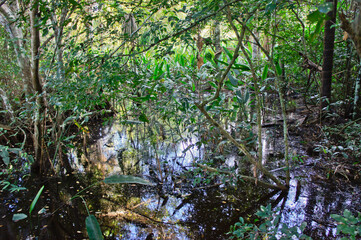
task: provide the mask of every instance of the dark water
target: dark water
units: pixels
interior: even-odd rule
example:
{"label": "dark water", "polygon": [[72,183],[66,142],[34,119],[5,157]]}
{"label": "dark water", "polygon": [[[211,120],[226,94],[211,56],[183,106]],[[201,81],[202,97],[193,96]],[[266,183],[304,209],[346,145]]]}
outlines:
{"label": "dark water", "polygon": [[[145,132],[142,124],[124,127],[118,123],[101,130],[101,137],[95,142],[73,150],[69,155],[74,169],[73,173],[63,173],[62,177],[53,177],[41,180],[33,180],[29,178],[19,179],[19,184],[29,189],[14,194],[2,190],[1,199],[3,206],[0,213],[1,239],[36,239],[86,239],[85,220],[88,208],[90,213],[95,215],[101,226],[102,232],[107,239],[152,239],[190,239],[226,239],[230,228],[241,216],[248,220],[260,206],[270,203],[275,207],[281,207],[281,221],[291,226],[298,226],[307,221],[306,233],[316,239],[336,239],[336,226],[329,214],[341,214],[345,208],[353,212],[361,210],[359,199],[361,191],[359,186],[350,184],[342,179],[328,180],[314,164],[318,160],[306,156],[299,143],[300,139],[291,137],[291,150],[303,157],[303,162],[293,162],[292,180],[290,190],[286,193],[274,191],[239,182],[235,178],[230,180],[229,176],[213,175],[193,166],[193,162],[198,162],[208,154],[206,149],[197,147],[198,139],[192,135],[186,136],[182,139],[175,139],[170,136],[165,139],[154,131],[150,138],[148,128]],[[264,148],[264,162],[276,170],[283,166],[278,161],[282,156],[282,141],[276,137],[277,128],[265,129]],[[83,198],[69,199],[80,191],[105,177],[114,174],[121,174],[138,176],[157,184],[153,186],[145,186],[133,184],[123,185],[113,185],[97,184],[83,192]],[[29,206],[37,192],[44,185],[44,191],[31,216],[18,222],[12,222],[13,213],[28,213]],[[240,157],[236,154],[230,153],[217,163],[226,168],[235,167],[235,161]]]}

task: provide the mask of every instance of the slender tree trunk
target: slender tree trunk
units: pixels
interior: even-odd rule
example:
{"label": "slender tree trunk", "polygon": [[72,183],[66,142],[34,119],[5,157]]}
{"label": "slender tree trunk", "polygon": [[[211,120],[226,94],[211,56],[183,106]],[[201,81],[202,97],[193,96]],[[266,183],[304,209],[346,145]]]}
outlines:
{"label": "slender tree trunk", "polygon": [[4,106],[4,110],[5,108],[9,116],[11,121],[14,122],[16,121],[14,112],[9,100],[6,92],[1,88],[0,89],[0,95],[2,99]]}
{"label": "slender tree trunk", "polygon": [[333,2],[333,10],[326,14],[331,18],[325,23],[324,44],[323,60],[322,73],[321,100],[321,110],[329,105],[331,98],[332,77],[333,63],[334,44],[335,36],[335,27],[331,27],[336,23],[337,0],[327,0],[327,2]]}
{"label": "slender tree trunk", "polygon": [[359,69],[355,84],[354,100],[353,107],[353,111],[352,118],[355,119],[356,119],[357,114],[358,110],[357,108],[359,99],[359,95],[361,82],[361,62],[359,65]]}
{"label": "slender tree trunk", "polygon": [[214,23],[214,28],[213,41],[215,48],[215,59],[218,60],[221,54],[222,49],[221,46],[221,37],[220,22],[217,20],[215,20]]}
{"label": "slender tree trunk", "polygon": [[30,60],[26,54],[26,43],[23,31],[25,31],[19,27],[17,23],[14,19],[17,19],[17,15],[21,10],[19,6],[14,3],[4,3],[0,8],[0,24],[2,24],[4,28],[9,35],[14,41],[12,41],[16,55],[17,55],[17,61],[22,73],[24,92],[29,95],[32,93],[33,89],[32,83],[31,68]]}
{"label": "slender tree trunk", "polygon": [[39,0],[35,0],[31,3],[32,7],[30,15],[31,37],[31,43],[32,61],[31,69],[32,75],[32,83],[36,96],[36,105],[34,127],[33,139],[34,141],[35,163],[36,168],[33,168],[33,172],[41,174],[45,173],[47,169],[45,163],[44,159],[42,142],[43,140],[43,135],[42,122],[44,110],[44,103],[42,94],[43,92],[42,86],[39,74],[39,58],[40,38],[39,29],[37,21],[40,19],[39,6]]}

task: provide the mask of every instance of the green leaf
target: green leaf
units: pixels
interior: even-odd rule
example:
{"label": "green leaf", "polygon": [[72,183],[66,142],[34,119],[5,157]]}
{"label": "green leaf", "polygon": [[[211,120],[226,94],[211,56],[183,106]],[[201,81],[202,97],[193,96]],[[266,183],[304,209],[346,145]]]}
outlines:
{"label": "green leaf", "polygon": [[232,68],[235,69],[239,69],[243,71],[249,71],[250,69],[250,67],[246,65],[242,64],[238,64],[236,62]]}
{"label": "green leaf", "polygon": [[208,81],[207,83],[211,85],[211,86],[216,89],[219,87],[212,81]]}
{"label": "green leaf", "polygon": [[149,185],[154,186],[155,184],[141,178],[127,175],[112,175],[114,176],[110,176],[104,179],[103,182],[109,184],[129,183],[133,183],[145,185]]}
{"label": "green leaf", "polygon": [[15,223],[16,222],[27,218],[27,215],[22,213],[18,213],[20,214],[14,214],[12,219]]}
{"label": "green leaf", "polygon": [[331,214],[330,216],[334,219],[339,222],[342,222],[343,217],[337,214]]}
{"label": "green leaf", "polygon": [[262,80],[265,80],[267,78],[268,72],[268,65],[265,65],[264,70],[263,68],[262,78],[261,76]]}
{"label": "green leaf", "polygon": [[103,236],[101,231],[100,226],[95,216],[93,215],[89,215],[86,219],[85,221],[86,225],[87,232],[90,240],[99,240],[103,239]]}
{"label": "green leaf", "polygon": [[265,12],[268,13],[272,12],[276,9],[277,5],[275,1],[273,1],[267,5],[265,9]]}
{"label": "green leaf", "polygon": [[32,212],[42,192],[44,188],[44,184],[38,192],[36,196],[32,202],[29,209],[29,214],[30,216]]}
{"label": "green leaf", "polygon": [[353,217],[352,213],[347,209],[345,209],[343,213],[343,214],[345,218],[349,218]]}
{"label": "green leaf", "polygon": [[237,86],[238,84],[238,80],[229,73],[228,72],[228,77],[233,86]]}
{"label": "green leaf", "polygon": [[250,95],[248,89],[247,89],[244,99],[244,103],[247,103],[249,99]]}
{"label": "green leaf", "polygon": [[324,17],[322,13],[319,11],[317,10],[311,13],[307,16],[307,20],[311,23],[313,23],[321,21],[325,18]]}
{"label": "green leaf", "polygon": [[282,71],[280,63],[280,61],[276,61],[276,65],[275,63],[276,67],[276,71],[279,77],[280,76],[282,75]]}
{"label": "green leaf", "polygon": [[230,52],[226,47],[223,47],[223,48],[225,52],[229,58],[230,59],[234,58],[233,57],[233,56]]}
{"label": "green leaf", "polygon": [[139,121],[144,122],[150,123],[149,122],[149,121],[145,114],[143,113],[141,113],[139,117]]}
{"label": "green leaf", "polygon": [[217,59],[216,60],[216,61],[226,66],[228,66],[228,63],[224,61]]}
{"label": "green leaf", "polygon": [[3,162],[7,165],[9,165],[10,161],[8,150],[5,148],[7,147],[1,146],[2,149],[0,151],[0,155],[2,158]]}
{"label": "green leaf", "polygon": [[74,0],[69,0],[69,1],[72,5],[76,7],[77,6],[81,6],[79,3]]}

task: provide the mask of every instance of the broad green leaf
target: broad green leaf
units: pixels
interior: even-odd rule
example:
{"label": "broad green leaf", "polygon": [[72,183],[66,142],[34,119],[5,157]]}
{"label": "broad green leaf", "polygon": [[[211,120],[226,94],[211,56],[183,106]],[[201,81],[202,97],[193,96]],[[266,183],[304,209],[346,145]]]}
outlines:
{"label": "broad green leaf", "polygon": [[229,73],[228,72],[228,77],[233,86],[237,86],[238,84],[238,80]]}
{"label": "broad green leaf", "polygon": [[100,226],[95,216],[93,215],[89,215],[86,219],[85,221],[86,225],[87,232],[90,240],[99,240],[103,239],[103,236],[101,231]]}
{"label": "broad green leaf", "polygon": [[324,19],[324,15],[319,11],[317,10],[311,13],[307,16],[307,20],[311,23],[313,23],[321,21]]}
{"label": "broad green leaf", "polygon": [[104,179],[103,182],[109,184],[129,183],[132,183],[145,185],[149,185],[153,186],[154,184],[144,179],[137,177],[126,175],[113,175]]}
{"label": "broad green leaf", "polygon": [[1,146],[2,148],[0,151],[0,155],[2,158],[3,162],[7,165],[9,165],[10,161],[8,150],[5,148],[7,147]]}
{"label": "broad green leaf", "polygon": [[139,121],[144,122],[150,123],[149,122],[149,121],[145,114],[143,113],[141,113],[139,117]]}
{"label": "broad green leaf", "polygon": [[44,188],[44,184],[38,192],[36,196],[32,202],[29,209],[29,214],[30,216],[32,212],[42,192]]}
{"label": "broad green leaf", "polygon": [[27,218],[27,215],[22,213],[18,213],[20,214],[14,214],[12,219],[15,223],[16,222]]}

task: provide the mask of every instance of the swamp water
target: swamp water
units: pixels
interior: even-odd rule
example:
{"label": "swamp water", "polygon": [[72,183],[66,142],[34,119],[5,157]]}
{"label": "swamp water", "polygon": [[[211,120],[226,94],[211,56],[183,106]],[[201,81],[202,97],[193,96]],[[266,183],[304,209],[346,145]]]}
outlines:
{"label": "swamp water", "polygon": [[[314,166],[315,159],[305,157],[303,163],[294,164],[290,190],[287,194],[244,183],[236,186],[230,182],[224,182],[221,176],[204,178],[205,172],[193,166],[193,162],[202,158],[206,149],[196,147],[197,137],[188,137],[174,144],[171,138],[161,139],[155,133],[154,137],[147,140],[141,124],[130,127],[123,127],[118,124],[114,124],[101,130],[100,138],[86,147],[75,150],[69,154],[74,172],[36,182],[27,181],[23,183],[30,191],[16,193],[1,197],[3,206],[0,213],[1,239],[83,239],[87,237],[85,226],[86,208],[95,215],[107,239],[226,239],[231,225],[238,221],[239,217],[249,218],[262,205],[271,204],[282,208],[281,221],[291,226],[300,226],[302,222],[307,222],[306,234],[316,239],[336,239],[336,226],[329,214],[341,214],[344,210],[361,211],[359,198],[361,194],[360,187],[338,181],[330,182],[323,180]],[[113,174],[121,174],[139,176],[152,182],[156,186],[145,186],[133,184],[119,184],[113,185],[97,184],[85,190],[82,195],[83,199],[77,198],[70,202],[70,198],[95,182]],[[264,142],[265,161],[272,162],[272,169],[278,169],[276,152],[282,152],[282,140],[274,137],[275,128],[266,128]],[[43,184],[45,189],[31,217],[17,222],[12,221],[13,214],[23,212],[27,214],[32,199]],[[291,137],[291,149],[301,155],[305,155],[299,143],[300,139]],[[222,164],[232,168],[238,155],[230,154]],[[23,179],[17,179],[20,184]]]}

